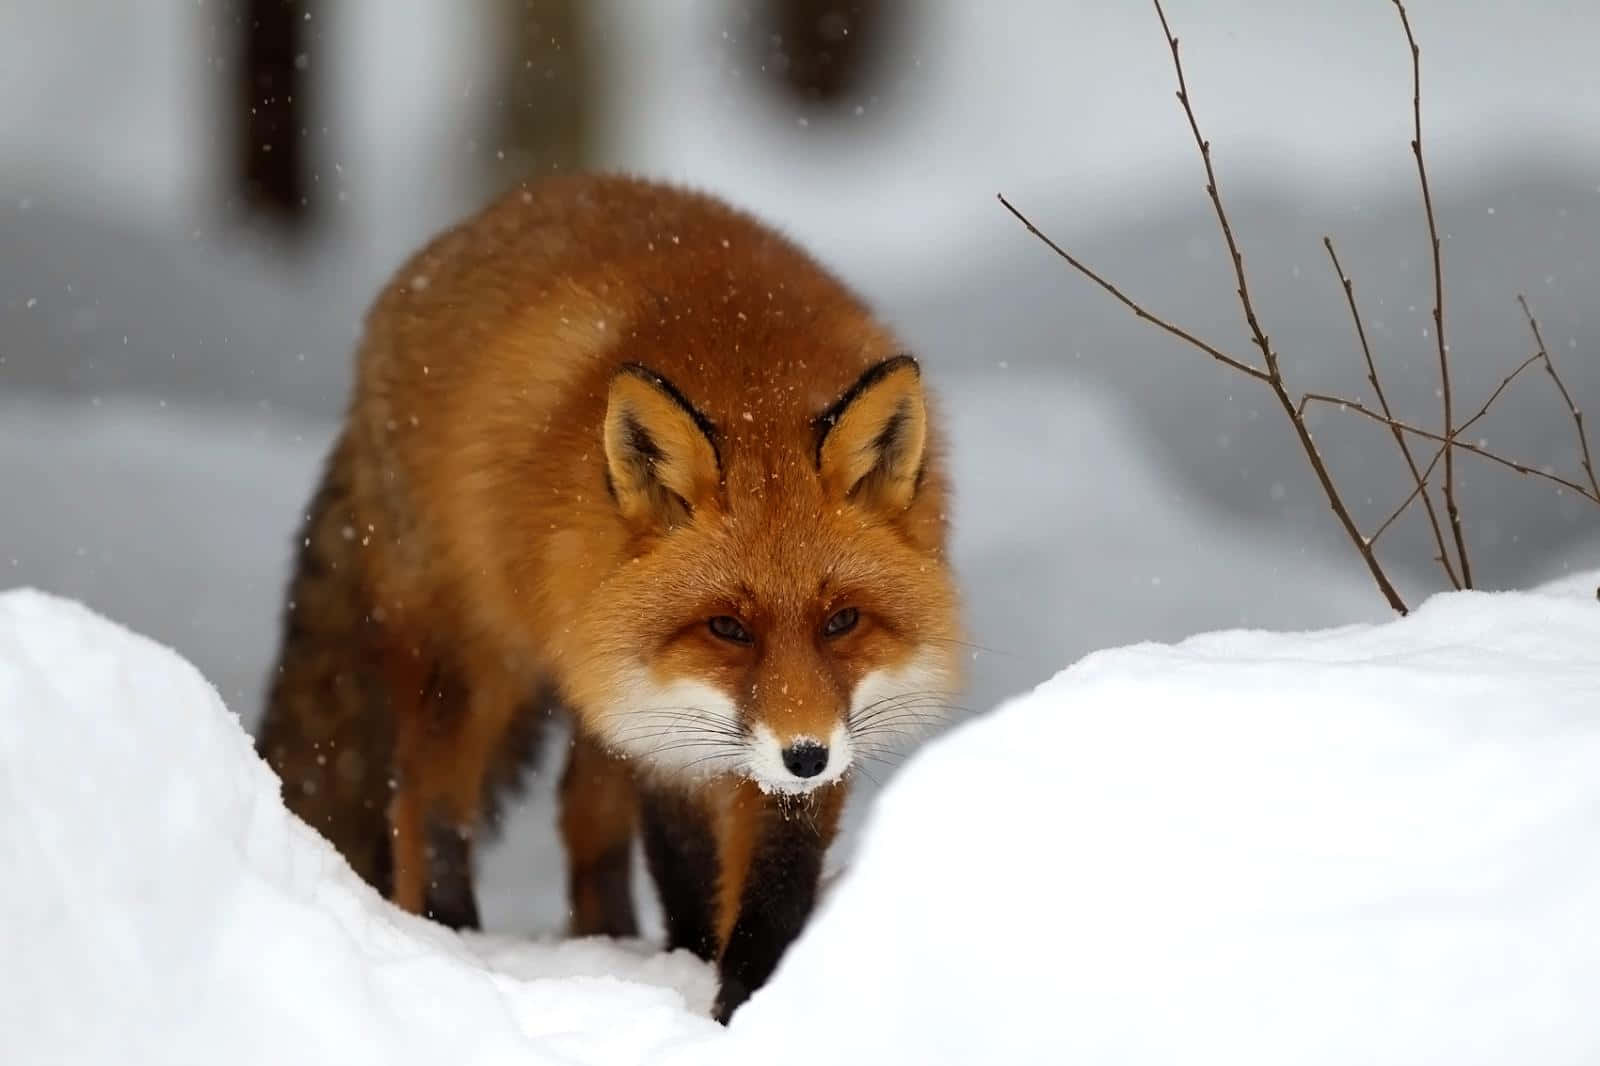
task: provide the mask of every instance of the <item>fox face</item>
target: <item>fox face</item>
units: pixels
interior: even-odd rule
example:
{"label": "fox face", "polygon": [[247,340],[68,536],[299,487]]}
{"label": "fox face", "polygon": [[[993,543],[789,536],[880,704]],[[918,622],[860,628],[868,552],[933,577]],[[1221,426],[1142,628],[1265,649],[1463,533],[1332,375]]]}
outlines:
{"label": "fox face", "polygon": [[584,695],[591,727],[607,745],[650,773],[678,779],[731,774],[747,777],[769,792],[800,794],[840,779],[859,760],[879,755],[934,721],[959,683],[955,588],[944,558],[943,485],[931,451],[928,412],[919,370],[910,356],[877,362],[826,410],[773,417],[806,418],[805,424],[772,424],[763,417],[716,425],[671,383],[643,366],[627,364],[612,379],[603,424],[608,489],[633,538],[632,556],[603,584],[581,643],[593,657],[584,675],[605,681]]}

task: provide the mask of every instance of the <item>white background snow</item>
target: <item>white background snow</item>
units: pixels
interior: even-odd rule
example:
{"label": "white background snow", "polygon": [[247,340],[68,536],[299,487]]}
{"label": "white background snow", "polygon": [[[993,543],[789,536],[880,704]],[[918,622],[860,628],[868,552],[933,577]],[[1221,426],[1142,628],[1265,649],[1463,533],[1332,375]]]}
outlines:
{"label": "white background snow", "polygon": [[[1387,618],[1266,398],[1128,316],[1033,243],[992,196],[1001,190],[1132,291],[1221,343],[1245,347],[1154,12],[1144,2],[920,4],[892,83],[857,118],[802,124],[749,91],[751,60],[735,5],[606,1],[588,8],[609,56],[606,157],[618,165],[708,186],[750,205],[823,253],[898,324],[931,370],[953,424],[958,560],[976,638],[968,704],[984,710],[1096,649],[1234,627],[1301,629]],[[1594,692],[1594,635],[1577,603],[1469,598],[1441,619],[1368,638],[1252,638],[1235,646],[1214,675],[1188,656],[1130,651],[1091,705],[1089,672],[938,747],[907,771],[863,858],[769,997],[751,1007],[750,1040],[776,1033],[793,1004],[824,1004],[872,1041],[975,1008],[1027,1012],[1035,985],[1083,993],[1082,1015],[1138,1023],[1114,1047],[1132,1056],[1143,1022],[1170,1017],[1174,1046],[1215,996],[1279,991],[1341,1032],[1371,1036],[1380,1004],[1337,981],[1308,988],[1262,977],[1297,943],[1251,941],[1202,982],[1162,935],[1216,927],[1192,870],[1108,918],[1103,938],[1071,924],[1106,899],[1079,878],[1134,868],[1117,849],[1187,855],[1193,841],[1287,864],[1280,902],[1330,910],[1294,920],[1373,931],[1355,896],[1318,896],[1312,850],[1376,829],[1377,806],[1325,806],[1331,790],[1420,803],[1383,766],[1495,784],[1529,835],[1439,838],[1506,851],[1426,852],[1383,890],[1428,888],[1455,870],[1533,872],[1471,885],[1464,902],[1526,946],[1516,958],[1490,930],[1414,902],[1378,910],[1497,962],[1406,955],[1442,982],[1413,1015],[1382,1013],[1390,1061],[1426,1061],[1408,1037],[1477,1037],[1492,1062],[1491,1029],[1577,1062],[1592,1026],[1565,1012],[1573,990],[1595,990],[1593,943],[1554,935],[1553,893],[1593,889],[1594,792],[1558,796],[1571,758],[1594,753],[1574,692]],[[312,68],[323,71],[338,153],[319,162],[338,194],[331,233],[304,255],[246,242],[221,220],[212,186],[222,134],[209,107],[221,57],[206,27],[213,5],[15,1],[0,7],[0,588],[28,585],[80,600],[191,659],[248,728],[274,644],[291,534],[339,412],[349,349],[373,288],[415,243],[468,208],[482,192],[462,177],[485,25],[448,0],[328,4]],[[549,795],[536,789],[489,857],[482,888],[490,929],[511,939],[467,949],[375,906],[277,815],[239,737],[166,661],[131,651],[152,676],[120,680],[116,641],[56,620],[44,658],[82,641],[97,673],[57,693],[33,673],[7,681],[80,727],[64,735],[0,702],[2,848],[35,848],[36,892],[60,892],[50,871],[76,868],[83,901],[125,902],[142,855],[178,846],[180,830],[217,846],[195,857],[193,888],[163,882],[104,926],[44,923],[70,900],[22,895],[40,923],[0,919],[6,957],[43,966],[0,1028],[79,1040],[81,1062],[123,1045],[163,1058],[155,1022],[180,1007],[147,978],[196,990],[213,976],[265,1012],[190,1035],[269,1062],[309,970],[351,1014],[307,1015],[347,1061],[438,1037],[393,1026],[430,996],[456,996],[491,1057],[497,1047],[524,1052],[531,1017],[547,1026],[540,1049],[573,1061],[641,1061],[656,1039],[705,1033],[637,986],[536,986],[520,979],[569,972],[613,974],[710,996],[696,969],[621,948],[525,951],[514,938],[556,931],[563,917]],[[1361,388],[1358,352],[1317,241],[1332,232],[1362,295],[1394,398],[1406,411],[1436,420],[1429,279],[1407,148],[1409,66],[1388,2],[1174,0],[1168,5],[1274,339],[1306,387]],[[1599,402],[1600,13],[1558,0],[1512,5],[1417,0],[1430,159],[1447,248],[1457,385],[1472,407],[1528,348],[1511,296],[1524,288],[1582,404]],[[1592,507],[1495,468],[1465,466],[1466,514],[1481,570],[1498,587],[1529,587],[1550,576],[1592,596],[1600,530]],[[992,949],[986,923],[1015,917],[1018,936],[1144,960],[1144,1012],[1094,998],[1051,955],[967,955],[971,969],[924,999],[851,997],[820,956],[849,952],[853,967],[893,986],[911,935],[949,938],[952,954]],[[986,831],[958,845],[983,882],[937,882],[951,846],[906,811],[993,793],[1034,809],[1027,839]],[[1368,526],[1404,493],[1382,433],[1327,417],[1317,427]],[[1576,470],[1548,383],[1530,374],[1484,432],[1518,456]],[[1170,806],[1237,814],[1241,787],[1289,782],[1262,812],[1298,812],[1353,836],[1286,840],[1272,819],[1248,820],[1237,841],[1157,823]],[[1440,648],[1511,650],[1512,672],[1433,713],[1406,695],[1442,685]],[[176,916],[234,906],[296,932],[266,946],[176,924]],[[667,1012],[625,1048],[549,1040],[643,1004]],[[1396,575],[1413,601],[1434,584],[1420,525],[1395,530]],[[1388,841],[1401,853],[1484,798],[1447,791]],[[1038,883],[1008,886],[1015,915],[992,904],[1014,842]],[[1419,655],[1421,666],[1291,669],[1284,662]],[[1532,666],[1515,634],[1573,642],[1572,658]],[[852,861],[872,789],[855,804],[834,867]],[[1436,762],[1407,761],[1408,730],[1439,730]],[[1229,1061],[1268,1055],[1265,1007]],[[1159,738],[1211,727],[1192,767]],[[1055,763],[1039,720],[1075,707]],[[1067,1026],[1052,1002],[1053,1047],[1110,1030]],[[1378,687],[1342,733],[1321,733],[1331,714]],[[1361,944],[1331,966],[1335,978],[1369,973]],[[991,789],[953,785],[951,766],[977,763]],[[115,802],[95,808],[71,790],[96,777]],[[1506,1012],[1483,1009],[1472,973],[1508,998]],[[1544,1004],[1543,1028],[1507,1012],[1527,995]],[[76,762],[43,757],[50,743],[93,743]],[[973,1061],[956,1033],[928,1061]],[[173,837],[125,837],[171,811]],[[282,954],[258,971],[227,968],[268,946]],[[196,763],[192,793],[159,760]],[[869,920],[895,897],[905,930]],[[1477,734],[1458,736],[1437,715],[1468,714]],[[1497,609],[1512,632],[1473,635]],[[104,962],[64,972],[60,953]]]}

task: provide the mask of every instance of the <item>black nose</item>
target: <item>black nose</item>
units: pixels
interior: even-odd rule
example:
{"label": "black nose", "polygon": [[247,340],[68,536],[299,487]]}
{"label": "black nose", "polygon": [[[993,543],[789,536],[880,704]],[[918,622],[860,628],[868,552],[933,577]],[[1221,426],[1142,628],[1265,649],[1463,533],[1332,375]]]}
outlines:
{"label": "black nose", "polygon": [[813,741],[803,741],[785,748],[781,754],[785,766],[794,775],[801,778],[811,778],[821,773],[828,764],[829,756],[828,748]]}

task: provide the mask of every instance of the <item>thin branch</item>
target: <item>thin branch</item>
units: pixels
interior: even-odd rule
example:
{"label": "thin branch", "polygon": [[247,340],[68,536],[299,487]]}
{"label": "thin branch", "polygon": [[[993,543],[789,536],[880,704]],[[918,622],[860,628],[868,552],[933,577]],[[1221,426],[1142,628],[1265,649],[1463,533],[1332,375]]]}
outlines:
{"label": "thin branch", "polygon": [[[1177,37],[1171,31],[1161,0],[1153,0],[1173,61],[1178,84],[1177,94],[1203,162],[1207,191],[1232,262],[1238,296],[1251,339],[1265,361],[1264,369],[1244,362],[1151,313],[1047,237],[1002,195],[998,200],[1025,228],[1078,272],[1102,288],[1139,317],[1181,339],[1226,366],[1267,385],[1283,408],[1331,507],[1391,608],[1404,615],[1408,610],[1375,555],[1375,543],[1417,496],[1424,498],[1441,563],[1455,588],[1472,588],[1471,568],[1455,491],[1454,452],[1458,447],[1515,471],[1556,484],[1600,505],[1600,487],[1581,414],[1556,370],[1525,299],[1519,298],[1540,349],[1505,376],[1473,416],[1456,426],[1445,333],[1442,251],[1422,146],[1420,95],[1420,53],[1403,0],[1394,0],[1412,55],[1414,153],[1431,245],[1434,280],[1434,325],[1442,389],[1444,429],[1437,433],[1396,419],[1383,390],[1349,276],[1345,273],[1329,237],[1323,241],[1343,287],[1381,414],[1352,399],[1310,392],[1295,403],[1283,378],[1277,354],[1261,325],[1250,294],[1241,253],[1221,198],[1211,154],[1191,103]],[[1412,475],[1413,490],[1369,538],[1362,536],[1323,462],[1305,417],[1311,403],[1333,404],[1389,427]],[[1535,362],[1543,362],[1574,418],[1589,486],[1522,464],[1460,439],[1483,417],[1514,380]],[[1456,554],[1455,567],[1428,489],[1429,479],[1441,460],[1445,465],[1443,494]],[[1405,433],[1440,444],[1426,468],[1420,472]]]}
{"label": "thin branch", "polygon": [[[1414,134],[1411,145],[1416,161],[1431,245],[1434,285],[1434,329],[1439,362],[1445,439],[1454,437],[1451,382],[1449,374],[1448,351],[1444,329],[1443,286],[1441,247],[1423,153],[1420,102],[1420,50],[1414,35],[1402,0],[1392,0],[1400,17],[1411,52],[1413,81],[1413,110]],[[1453,449],[1445,448],[1443,495],[1457,552],[1462,581],[1466,587],[1472,587],[1471,567],[1455,492]]]}
{"label": "thin branch", "polygon": [[1517,299],[1526,317],[1538,347],[1538,356],[1542,357],[1546,369],[1558,389],[1569,412],[1574,420],[1582,457],[1582,466],[1588,477],[1590,486],[1596,497],[1600,497],[1600,483],[1597,479],[1583,420],[1583,413],[1576,405],[1570,393],[1554,367],[1539,326],[1524,295],[1518,294]]}
{"label": "thin branch", "polygon": [[1106,291],[1140,317],[1188,343],[1226,365],[1257,380],[1267,381],[1266,373],[1223,352],[1187,331],[1148,311],[1123,293],[1114,285],[1069,253],[1041,231],[1002,194],[997,196],[1000,203],[1035,236],[1072,267]]}
{"label": "thin branch", "polygon": [[1282,377],[1277,354],[1261,326],[1250,295],[1241,254],[1220,195],[1208,142],[1202,134],[1190,100],[1177,37],[1172,32],[1160,0],[1153,1],[1170,49],[1178,84],[1178,99],[1183,108],[1205,169],[1208,193],[1232,261],[1239,299],[1252,339],[1263,355],[1266,366],[1266,382],[1288,417],[1330,506],[1390,606],[1400,614],[1406,614],[1408,609],[1377,558],[1367,538],[1362,535],[1336,487],[1302,415],[1297,410]]}
{"label": "thin branch", "polygon": [[1518,472],[1543,479],[1562,486],[1600,505],[1600,497],[1582,485],[1554,474],[1539,470],[1489,451],[1483,447],[1460,440],[1456,437],[1450,438],[1383,415],[1366,407],[1358,401],[1339,396],[1319,393],[1306,393],[1299,404],[1301,413],[1311,403],[1327,404],[1357,413],[1377,422],[1438,442],[1468,451]]}
{"label": "thin branch", "polygon": [[[1523,361],[1505,377],[1473,416],[1456,428],[1454,437],[1458,438],[1484,417],[1503,391],[1527,368],[1540,360],[1540,354],[1536,352]],[[1370,539],[1375,542],[1422,491],[1445,452],[1446,445],[1441,445],[1423,472],[1416,487],[1384,521]],[[1391,431],[1400,432],[1394,426]]]}
{"label": "thin branch", "polygon": [[1249,292],[1240,251],[1220,197],[1208,141],[1203,137],[1190,101],[1180,55],[1178,38],[1173,35],[1160,0],[1153,1],[1170,49],[1178,82],[1177,98],[1182,106],[1203,162],[1207,180],[1206,189],[1211,201],[1230,255],[1237,284],[1237,293],[1253,341],[1263,354],[1269,376],[1277,376],[1277,356],[1259,323]]}
{"label": "thin branch", "polygon": [[[1382,386],[1354,294],[1351,278],[1344,270],[1335,250],[1331,237],[1325,236],[1323,242],[1333,266],[1343,288],[1368,371],[1368,379],[1384,415],[1392,419],[1393,415]],[[1426,488],[1426,484],[1404,435],[1398,428],[1391,427],[1391,432],[1416,485],[1412,499],[1420,493],[1438,550],[1436,560],[1441,564],[1454,588],[1461,589],[1462,584],[1452,565],[1432,499]],[[1381,529],[1368,540],[1374,542],[1381,533]]]}

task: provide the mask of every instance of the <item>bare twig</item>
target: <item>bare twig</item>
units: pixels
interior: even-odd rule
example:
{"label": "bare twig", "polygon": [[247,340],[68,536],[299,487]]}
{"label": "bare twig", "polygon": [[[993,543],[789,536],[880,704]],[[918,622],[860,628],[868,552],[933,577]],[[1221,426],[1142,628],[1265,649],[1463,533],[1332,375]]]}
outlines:
{"label": "bare twig", "polygon": [[[1354,294],[1351,278],[1344,270],[1335,250],[1331,237],[1325,236],[1323,242],[1344,291],[1368,371],[1368,380],[1385,417],[1393,416],[1382,386]],[[1443,567],[1452,586],[1458,590],[1463,587],[1451,562],[1432,499],[1426,488],[1426,484],[1404,435],[1398,428],[1391,427],[1391,432],[1416,485],[1412,498],[1420,494],[1438,550],[1436,560]],[[1370,543],[1376,540],[1381,530],[1368,539]]]}
{"label": "bare twig", "polygon": [[1267,381],[1266,373],[1225,353],[1183,329],[1153,314],[1128,297],[1115,286],[1072,255],[1043,233],[1018,209],[1002,195],[998,195],[999,202],[1035,236],[1077,271],[1098,285],[1130,309],[1140,318],[1185,341],[1224,364],[1257,380]]}
{"label": "bare twig", "polygon": [[1266,381],[1288,417],[1330,506],[1391,607],[1402,615],[1408,610],[1365,537],[1361,533],[1338,491],[1303,418],[1296,408],[1282,377],[1277,354],[1260,324],[1249,290],[1241,254],[1221,198],[1208,142],[1202,134],[1189,96],[1177,37],[1172,33],[1160,0],[1153,1],[1171,52],[1179,87],[1177,95],[1200,153],[1207,180],[1206,188],[1232,261],[1240,304],[1253,341],[1262,353],[1266,366]]}
{"label": "bare twig", "polygon": [[[1202,132],[1190,98],[1178,40],[1172,32],[1160,0],[1153,0],[1171,55],[1178,84],[1177,96],[1200,154],[1206,177],[1206,190],[1230,256],[1239,302],[1253,345],[1262,353],[1264,368],[1227,353],[1150,312],[1045,235],[1002,195],[999,202],[1032,234],[1069,265],[1142,318],[1227,366],[1269,387],[1289,421],[1330,506],[1391,608],[1404,615],[1408,610],[1375,554],[1375,543],[1419,496],[1424,500],[1438,553],[1436,558],[1455,588],[1472,588],[1471,567],[1455,490],[1454,453],[1457,447],[1515,471],[1551,482],[1600,505],[1600,489],[1580,411],[1555,369],[1526,301],[1522,303],[1540,350],[1522,362],[1503,379],[1472,417],[1456,426],[1444,323],[1442,252],[1422,147],[1420,99],[1420,53],[1402,0],[1392,0],[1400,16],[1412,54],[1414,136],[1412,140],[1432,250],[1434,281],[1434,327],[1442,387],[1444,428],[1439,433],[1396,419],[1383,389],[1349,275],[1345,273],[1330,238],[1323,241],[1344,291],[1367,367],[1367,375],[1381,411],[1374,411],[1358,401],[1323,393],[1305,393],[1296,404],[1284,380],[1278,356],[1255,311],[1239,246],[1221,197],[1209,144]],[[1322,459],[1305,417],[1312,403],[1332,404],[1389,427],[1410,472],[1415,487],[1369,538],[1362,535]],[[1460,438],[1483,418],[1512,382],[1535,362],[1543,362],[1574,418],[1589,486],[1528,466]],[[1454,561],[1429,490],[1429,479],[1441,460],[1445,465],[1443,495],[1455,551]],[[1439,446],[1425,469],[1420,469],[1406,434],[1437,442]]]}
{"label": "bare twig", "polygon": [[1211,201],[1230,255],[1237,285],[1236,291],[1253,341],[1265,357],[1269,377],[1276,374],[1277,357],[1259,323],[1249,292],[1241,255],[1220,196],[1208,142],[1201,133],[1189,96],[1180,55],[1178,38],[1172,34],[1160,0],[1153,1],[1170,49],[1178,83],[1177,97],[1183,108],[1203,163],[1207,180],[1206,189]]}
{"label": "bare twig", "polygon": [[[1540,360],[1540,355],[1536,352],[1523,361],[1503,379],[1475,414],[1457,427],[1454,436],[1458,438],[1484,417],[1503,391],[1527,368]],[[1421,475],[1415,488],[1385,520],[1371,536],[1370,540],[1375,543],[1418,495],[1423,489],[1445,452],[1445,445],[1441,445]],[[1391,427],[1392,432],[1400,432],[1397,428]]]}
{"label": "bare twig", "polygon": [[[1423,151],[1420,103],[1420,49],[1414,36],[1403,0],[1392,0],[1400,17],[1411,53],[1413,81],[1413,136],[1411,147],[1416,161],[1431,247],[1435,295],[1433,313],[1434,327],[1439,363],[1445,439],[1453,436],[1452,388],[1449,374],[1448,351],[1444,330],[1441,244],[1437,228]],[[1473,587],[1471,567],[1455,492],[1453,450],[1446,448],[1444,458],[1445,465],[1443,495],[1457,552],[1462,582],[1467,587]]]}
{"label": "bare twig", "polygon": [[1600,498],[1600,483],[1597,479],[1583,420],[1583,413],[1576,405],[1570,393],[1554,367],[1539,326],[1524,295],[1518,294],[1517,299],[1526,317],[1538,347],[1537,355],[1542,358],[1545,368],[1553,381],[1574,421],[1581,452],[1581,462],[1595,496]]}
{"label": "bare twig", "polygon": [[1458,436],[1447,438],[1434,432],[1383,415],[1368,408],[1359,402],[1345,397],[1320,393],[1307,393],[1302,398],[1299,409],[1303,412],[1310,403],[1321,403],[1348,410],[1385,425],[1435,441],[1465,450],[1520,473],[1540,478],[1564,487],[1600,505],[1600,495],[1593,494],[1590,489],[1576,482],[1501,456],[1483,447],[1460,440]]}
{"label": "bare twig", "polygon": [[1265,360],[1265,371],[1228,354],[1151,313],[1054,242],[1002,196],[999,202],[1035,236],[1078,272],[1094,282],[1143,319],[1185,341],[1225,365],[1269,386],[1289,419],[1332,510],[1391,607],[1403,615],[1408,609],[1348,510],[1331,477],[1302,416],[1283,381],[1277,355],[1259,321],[1250,293],[1241,254],[1219,192],[1208,141],[1204,138],[1191,104],[1177,38],[1172,33],[1160,0],[1153,1],[1170,49],[1178,83],[1177,97],[1184,110],[1205,170],[1207,190],[1232,261],[1237,293],[1252,340]]}
{"label": "bare twig", "polygon": [[[1583,494],[1600,503],[1600,484],[1597,484],[1586,435],[1582,421],[1582,412],[1576,408],[1566,387],[1554,370],[1539,328],[1524,297],[1520,293],[1518,299],[1529,322],[1539,349],[1525,359],[1502,380],[1484,403],[1472,417],[1457,427],[1454,436],[1458,438],[1485,416],[1493,404],[1509,385],[1527,368],[1537,362],[1542,362],[1550,373],[1574,417],[1585,471],[1589,475],[1590,491]],[[1370,539],[1375,543],[1417,496],[1422,484],[1418,485],[1382,523]],[[1425,484],[1445,452],[1445,446],[1441,445],[1423,472],[1421,482]]]}

